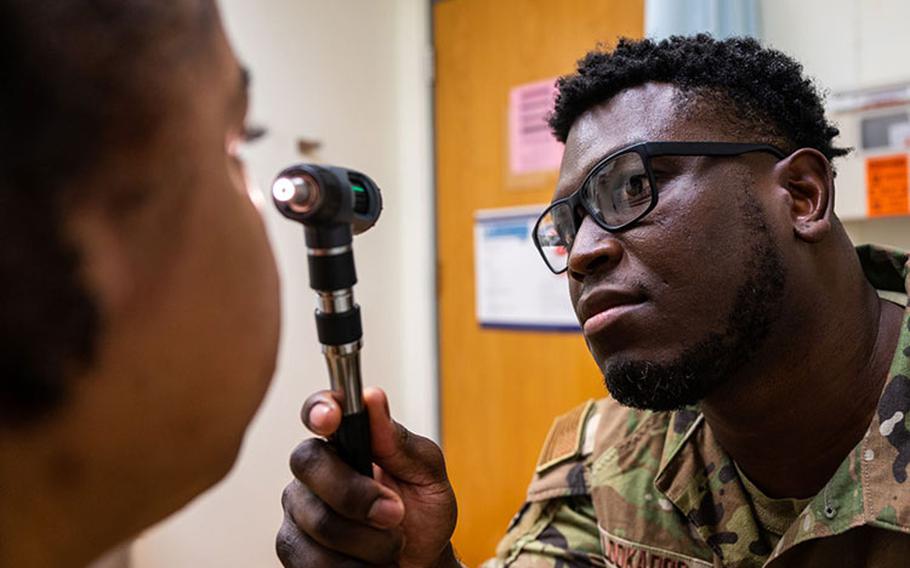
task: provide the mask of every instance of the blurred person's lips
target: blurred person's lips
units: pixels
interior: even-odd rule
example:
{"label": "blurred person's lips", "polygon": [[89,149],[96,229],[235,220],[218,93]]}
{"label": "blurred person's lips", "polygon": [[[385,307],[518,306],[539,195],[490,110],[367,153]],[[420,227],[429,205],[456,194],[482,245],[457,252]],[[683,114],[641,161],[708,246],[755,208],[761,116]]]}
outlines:
{"label": "blurred person's lips", "polygon": [[627,313],[636,309],[643,304],[644,298],[641,294],[626,290],[608,288],[593,289],[592,291],[582,296],[578,303],[578,314],[585,335],[590,336],[601,332]]}

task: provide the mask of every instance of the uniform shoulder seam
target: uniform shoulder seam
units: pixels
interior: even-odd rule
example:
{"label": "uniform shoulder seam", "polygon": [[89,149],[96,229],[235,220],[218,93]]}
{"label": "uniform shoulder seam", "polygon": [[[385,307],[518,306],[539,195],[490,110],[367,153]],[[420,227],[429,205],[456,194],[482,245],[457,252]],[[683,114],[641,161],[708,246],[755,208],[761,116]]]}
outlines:
{"label": "uniform shoulder seam", "polygon": [[555,419],[548,433],[541,450],[536,469],[538,475],[558,465],[582,456],[585,437],[585,430],[590,416],[595,407],[595,401],[589,400]]}

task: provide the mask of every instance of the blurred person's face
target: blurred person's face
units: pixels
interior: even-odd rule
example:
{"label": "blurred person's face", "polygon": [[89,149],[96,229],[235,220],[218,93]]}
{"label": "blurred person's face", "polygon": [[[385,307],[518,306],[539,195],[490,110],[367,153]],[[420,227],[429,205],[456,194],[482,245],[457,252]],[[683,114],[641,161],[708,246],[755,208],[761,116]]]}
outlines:
{"label": "blurred person's face", "polygon": [[84,273],[100,307],[103,325],[96,365],[85,377],[78,377],[70,404],[63,411],[66,423],[73,424],[71,445],[75,456],[87,463],[73,463],[74,469],[107,481],[138,527],[171,512],[223,476],[234,462],[246,428],[264,396],[274,370],[279,332],[279,295],[277,271],[260,215],[248,195],[242,163],[234,152],[243,135],[247,108],[246,81],[219,24],[202,54],[185,67],[168,73],[165,121],[159,133],[138,156],[129,159],[106,183],[136,186],[136,198],[120,204],[94,202],[81,208],[71,219],[72,234],[83,253]]}
{"label": "blurred person's face", "polygon": [[[775,158],[762,154],[750,154],[735,158],[688,157],[653,160],[660,193],[657,207],[636,225],[611,234],[601,229],[588,217],[583,221],[569,255],[569,282],[571,296],[590,350],[604,374],[608,389],[618,401],[632,406],[662,410],[695,403],[731,377],[759,349],[780,311],[786,273],[774,230],[761,203],[762,188],[769,185]],[[641,141],[706,141],[749,142],[728,133],[714,112],[693,112],[691,105],[682,105],[673,86],[651,83],[627,90],[582,115],[570,129],[555,199],[573,193],[595,163],[618,149]]]}

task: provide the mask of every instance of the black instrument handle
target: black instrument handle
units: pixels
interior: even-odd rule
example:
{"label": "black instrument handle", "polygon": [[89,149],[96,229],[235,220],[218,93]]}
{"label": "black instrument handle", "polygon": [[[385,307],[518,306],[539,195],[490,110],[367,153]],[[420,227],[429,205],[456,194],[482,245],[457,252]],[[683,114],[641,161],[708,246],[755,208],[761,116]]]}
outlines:
{"label": "black instrument handle", "polygon": [[356,413],[343,415],[341,425],[332,438],[340,456],[348,464],[359,473],[368,477],[372,477],[372,456],[370,438],[369,418],[366,409]]}

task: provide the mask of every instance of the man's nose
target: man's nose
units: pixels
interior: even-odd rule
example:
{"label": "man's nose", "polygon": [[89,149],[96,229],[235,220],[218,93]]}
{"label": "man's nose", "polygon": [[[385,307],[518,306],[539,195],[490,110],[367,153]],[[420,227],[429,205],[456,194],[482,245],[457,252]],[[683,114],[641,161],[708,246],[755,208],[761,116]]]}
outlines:
{"label": "man's nose", "polygon": [[600,228],[589,216],[585,216],[577,232],[569,254],[567,263],[569,273],[572,278],[580,281],[586,276],[602,270],[608,270],[617,265],[623,256],[623,247],[619,239],[614,235]]}

